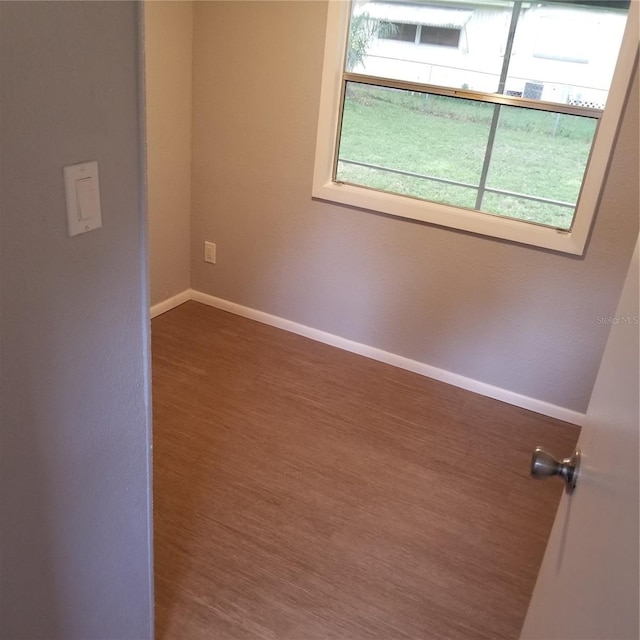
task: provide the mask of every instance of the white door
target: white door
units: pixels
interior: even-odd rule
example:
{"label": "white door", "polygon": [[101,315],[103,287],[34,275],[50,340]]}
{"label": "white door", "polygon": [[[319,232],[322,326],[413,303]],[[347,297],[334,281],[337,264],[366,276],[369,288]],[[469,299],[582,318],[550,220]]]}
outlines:
{"label": "white door", "polygon": [[[522,632],[522,640],[563,640],[612,639],[636,640],[640,637],[639,618],[639,358],[638,292],[639,286],[638,242],[635,249],[616,315],[611,318],[595,318],[594,322],[611,323],[611,330],[578,445],[584,456],[575,492],[571,496],[563,495]],[[573,452],[553,452],[564,457]]]}

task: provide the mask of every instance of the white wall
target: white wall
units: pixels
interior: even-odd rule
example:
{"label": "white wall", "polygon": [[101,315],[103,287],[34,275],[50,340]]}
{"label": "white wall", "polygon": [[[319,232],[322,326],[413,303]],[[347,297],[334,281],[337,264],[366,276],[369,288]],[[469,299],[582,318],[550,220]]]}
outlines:
{"label": "white wall", "polygon": [[144,3],[145,24],[146,114],[148,169],[149,249],[151,304],[154,305],[183,291],[190,287],[191,161],[192,99],[192,56],[193,10],[192,3],[152,0]]}
{"label": "white wall", "polygon": [[[140,144],[137,9],[135,2],[1,2],[0,7],[0,80],[2,117],[0,123],[0,262],[2,319],[0,349],[2,366],[0,390],[2,433],[0,471],[2,537],[0,541],[0,637],[15,640],[143,639],[152,637],[148,383],[148,322]],[[99,162],[103,228],[71,238],[67,236],[63,166],[89,160]]]}
{"label": "white wall", "polygon": [[[581,412],[586,410],[609,328],[597,320],[614,312],[638,228],[638,91],[633,92],[594,229],[584,259],[310,200],[327,4],[323,2],[234,2],[200,2],[194,4],[192,287],[200,291],[533,398]],[[201,261],[204,240],[218,243],[218,265],[212,266]]]}
{"label": "white wall", "polygon": [[522,632],[521,640],[628,640],[640,637],[639,612],[639,449],[640,445],[639,366],[640,359],[639,308],[639,259],[637,244],[616,313],[609,318],[612,327],[587,413],[587,421],[577,444],[584,454],[575,493],[562,498]]}

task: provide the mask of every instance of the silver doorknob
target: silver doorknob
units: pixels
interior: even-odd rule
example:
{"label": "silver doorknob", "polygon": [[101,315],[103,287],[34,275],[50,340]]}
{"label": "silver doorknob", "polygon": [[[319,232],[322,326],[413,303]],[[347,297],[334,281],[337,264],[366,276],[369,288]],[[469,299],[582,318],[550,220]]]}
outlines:
{"label": "silver doorknob", "polygon": [[579,472],[581,453],[578,449],[570,458],[559,461],[550,454],[540,447],[537,447],[533,454],[531,462],[531,475],[535,478],[542,479],[553,476],[560,476],[565,482],[565,489],[568,494],[571,494],[575,488]]}

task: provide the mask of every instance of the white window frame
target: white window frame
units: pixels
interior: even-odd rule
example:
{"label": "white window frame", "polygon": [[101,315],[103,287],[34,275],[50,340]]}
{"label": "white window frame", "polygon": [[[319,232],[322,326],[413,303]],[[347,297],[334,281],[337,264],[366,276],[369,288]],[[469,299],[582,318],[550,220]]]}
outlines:
{"label": "white window frame", "polygon": [[574,222],[570,231],[563,231],[520,220],[501,217],[485,213],[332,181],[338,142],[338,132],[345,52],[351,4],[349,0],[329,0],[323,71],[312,194],[314,198],[400,217],[576,255],[583,255],[594,217],[598,207],[616,136],[623,113],[638,57],[639,2],[631,1],[624,35],[606,106],[600,118],[577,204]]}

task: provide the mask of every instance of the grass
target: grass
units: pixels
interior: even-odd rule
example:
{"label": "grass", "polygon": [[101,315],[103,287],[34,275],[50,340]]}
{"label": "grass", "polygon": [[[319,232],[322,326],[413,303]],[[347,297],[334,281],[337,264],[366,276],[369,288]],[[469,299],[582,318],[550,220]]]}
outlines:
{"label": "grass", "polygon": [[[494,106],[473,101],[351,84],[345,103],[339,158],[477,185],[480,180]],[[495,188],[574,204],[578,196],[597,121],[589,118],[502,106],[486,185]],[[477,190],[340,163],[337,179],[395,193],[474,209]],[[571,226],[574,209],[486,192],[481,209],[485,211],[567,229]]]}

